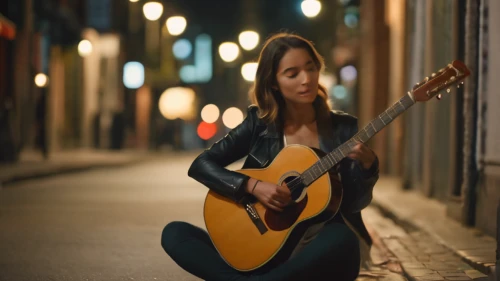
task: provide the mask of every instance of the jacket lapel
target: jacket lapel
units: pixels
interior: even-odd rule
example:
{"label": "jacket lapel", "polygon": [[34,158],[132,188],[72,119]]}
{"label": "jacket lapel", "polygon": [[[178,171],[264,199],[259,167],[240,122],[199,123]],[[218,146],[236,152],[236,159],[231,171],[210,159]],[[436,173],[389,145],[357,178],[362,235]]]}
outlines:
{"label": "jacket lapel", "polygon": [[332,151],[340,145],[342,144],[341,136],[338,131],[338,126],[336,122],[335,117],[331,111],[329,120],[322,120],[318,125],[318,130],[320,146],[320,149],[325,152],[328,153]]}

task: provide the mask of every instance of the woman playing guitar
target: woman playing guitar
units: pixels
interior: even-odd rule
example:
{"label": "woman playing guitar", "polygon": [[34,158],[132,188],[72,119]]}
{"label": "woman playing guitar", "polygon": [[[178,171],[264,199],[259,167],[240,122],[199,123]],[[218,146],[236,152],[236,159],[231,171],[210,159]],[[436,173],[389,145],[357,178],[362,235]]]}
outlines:
{"label": "woman playing guitar", "polygon": [[[331,151],[352,137],[358,130],[356,118],[345,113],[331,110],[325,88],[319,84],[319,74],[324,67],[323,59],[308,40],[293,34],[281,33],[268,38],[260,54],[255,82],[250,96],[254,105],[249,107],[247,116],[244,121],[194,160],[187,174],[219,194],[238,202],[251,194],[268,209],[279,213],[293,203],[289,187],[262,181],[224,167],[246,156],[243,168],[263,168],[270,164],[281,149],[290,144],[300,144],[326,152]],[[340,175],[343,188],[342,204],[339,211],[331,220],[310,226],[294,247],[288,250],[287,258],[255,270],[243,272],[230,267],[219,254],[206,231],[185,222],[171,222],[164,229],[161,242],[165,251],[183,269],[205,280],[273,280],[355,280],[359,272],[360,262],[360,240],[371,246],[371,241],[362,221],[360,211],[371,202],[372,190],[378,178],[378,161],[375,153],[364,144],[359,143],[337,166],[337,171]]]}

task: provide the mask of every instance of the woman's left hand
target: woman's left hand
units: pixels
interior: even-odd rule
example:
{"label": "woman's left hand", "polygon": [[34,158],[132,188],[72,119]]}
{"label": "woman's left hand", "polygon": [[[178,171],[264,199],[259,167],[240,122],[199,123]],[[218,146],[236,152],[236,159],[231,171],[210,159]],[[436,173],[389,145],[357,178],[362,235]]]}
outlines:
{"label": "woman's left hand", "polygon": [[376,158],[376,154],[367,146],[365,144],[359,143],[351,150],[347,156],[352,159],[357,160],[359,161],[363,168],[363,169],[368,170],[372,165]]}

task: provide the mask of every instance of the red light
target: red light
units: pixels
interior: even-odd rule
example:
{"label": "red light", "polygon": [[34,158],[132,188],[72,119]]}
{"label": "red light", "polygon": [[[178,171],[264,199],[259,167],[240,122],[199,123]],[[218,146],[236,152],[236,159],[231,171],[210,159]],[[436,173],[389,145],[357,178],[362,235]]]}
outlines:
{"label": "red light", "polygon": [[217,130],[217,126],[213,123],[207,123],[203,121],[198,125],[197,129],[197,133],[200,138],[204,140],[207,140],[211,138],[216,134]]}

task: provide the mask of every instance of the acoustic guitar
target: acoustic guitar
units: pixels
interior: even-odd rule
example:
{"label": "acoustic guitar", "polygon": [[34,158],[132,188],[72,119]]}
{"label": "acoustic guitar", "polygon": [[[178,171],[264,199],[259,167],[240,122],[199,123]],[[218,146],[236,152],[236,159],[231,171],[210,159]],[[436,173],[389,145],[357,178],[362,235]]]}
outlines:
{"label": "acoustic guitar", "polygon": [[461,61],[453,61],[444,68],[433,74],[414,86],[412,90],[372,121],[349,140],[328,154],[303,145],[290,145],[281,150],[268,167],[259,169],[243,169],[238,172],[259,180],[287,186],[291,190],[293,203],[280,213],[267,208],[250,195],[241,204],[209,190],[204,205],[204,218],[207,230],[212,241],[222,258],[232,267],[240,271],[251,271],[274,263],[278,263],[288,257],[310,225],[329,220],[338,212],[342,199],[342,187],[335,167],[352,149],[358,143],[364,143],[417,102],[425,102],[435,97],[441,98],[440,91],[446,89],[449,94],[451,85],[463,85],[462,80],[470,74],[469,69]]}

